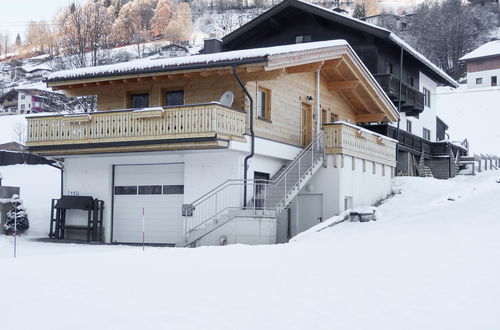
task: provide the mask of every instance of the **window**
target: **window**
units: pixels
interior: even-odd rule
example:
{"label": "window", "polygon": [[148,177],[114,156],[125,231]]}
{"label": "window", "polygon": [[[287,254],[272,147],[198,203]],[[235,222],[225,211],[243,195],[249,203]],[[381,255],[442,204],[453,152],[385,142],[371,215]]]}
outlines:
{"label": "window", "polygon": [[164,186],[163,187],[163,194],[184,194],[184,185],[166,185]]}
{"label": "window", "polygon": [[389,62],[386,62],[386,66],[385,71],[387,74],[392,74],[393,72],[393,64]]}
{"label": "window", "polygon": [[130,97],[130,107],[133,108],[145,108],[149,107],[149,93],[143,93],[139,94],[131,94]]}
{"label": "window", "polygon": [[258,118],[268,120],[270,120],[270,91],[266,89],[262,88],[258,88],[257,107],[257,114]]}
{"label": "window", "polygon": [[328,111],[325,109],[321,109],[321,123],[324,124],[328,122]]}
{"label": "window", "polygon": [[423,89],[424,99],[424,105],[428,107],[431,107],[431,91],[424,87]]}
{"label": "window", "polygon": [[335,122],[339,121],[339,116],[337,114],[333,113],[330,114],[331,118],[330,117],[331,122]]}
{"label": "window", "polygon": [[310,34],[306,34],[308,35],[299,35],[295,36],[295,42],[296,44],[310,42],[312,41],[312,38]]}
{"label": "window", "polygon": [[21,106],[21,110],[25,110],[25,104],[22,104]]}
{"label": "window", "polygon": [[410,120],[406,120],[406,131],[410,133],[412,133],[412,122]]}
{"label": "window", "polygon": [[20,96],[21,100],[23,100],[27,97],[26,96],[25,94],[21,94]]}
{"label": "window", "polygon": [[483,82],[482,78],[476,78],[476,84],[479,85],[483,83]]}
{"label": "window", "polygon": [[137,186],[115,186],[115,195],[137,195]]}
{"label": "window", "polygon": [[431,139],[431,133],[429,129],[423,128],[423,138],[430,141]]}
{"label": "window", "polygon": [[175,106],[184,105],[184,91],[182,90],[178,90],[176,91],[167,91],[166,94],[166,105],[169,106]]}
{"label": "window", "polygon": [[497,86],[497,76],[492,76],[491,79],[491,86]]}
{"label": "window", "polygon": [[410,77],[409,82],[410,86],[413,87],[415,86],[415,81],[414,77]]}
{"label": "window", "polygon": [[139,186],[139,195],[161,195],[162,193],[162,186],[160,185],[148,185],[146,186]]}

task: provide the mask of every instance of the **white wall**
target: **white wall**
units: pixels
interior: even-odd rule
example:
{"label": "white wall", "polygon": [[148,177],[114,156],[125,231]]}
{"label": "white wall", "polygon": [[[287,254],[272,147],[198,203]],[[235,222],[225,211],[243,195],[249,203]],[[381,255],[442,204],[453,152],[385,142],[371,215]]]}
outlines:
{"label": "white wall", "polygon": [[[28,93],[21,91],[19,91],[18,96],[18,113],[22,114],[23,113],[31,113],[32,100],[32,96]],[[23,110],[23,106],[24,104],[24,108]],[[23,98],[24,95],[24,100]]]}
{"label": "white wall", "polygon": [[[467,87],[470,88],[484,88],[491,87],[491,77],[496,76],[497,78],[497,86],[500,86],[500,68],[498,69],[489,70],[474,72],[468,72],[467,75]],[[482,82],[478,84],[476,82],[477,77],[478,78],[482,78]]]}

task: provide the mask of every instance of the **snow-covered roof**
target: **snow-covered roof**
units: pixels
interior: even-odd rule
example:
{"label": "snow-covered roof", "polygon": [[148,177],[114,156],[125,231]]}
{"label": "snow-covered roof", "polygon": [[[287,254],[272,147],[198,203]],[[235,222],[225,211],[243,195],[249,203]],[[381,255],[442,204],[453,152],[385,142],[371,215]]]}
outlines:
{"label": "snow-covered roof", "polygon": [[29,73],[40,70],[47,71],[52,71],[51,67],[49,65],[45,64],[40,64],[38,65],[28,65],[22,66],[22,69]]}
{"label": "snow-covered roof", "polygon": [[483,45],[468,53],[459,59],[462,60],[466,61],[468,60],[480,58],[494,56],[500,56],[500,40],[496,40],[487,43]]}
{"label": "snow-covered roof", "polygon": [[332,40],[327,41],[261,48],[199,55],[178,57],[172,58],[150,59],[100,66],[69,70],[61,71],[50,74],[48,78],[49,83],[50,82],[97,77],[149,72],[172,71],[200,67],[213,67],[244,63],[259,62],[265,62],[269,56],[314,50],[339,46],[349,46],[345,40]]}
{"label": "snow-covered roof", "polygon": [[[43,91],[47,92],[54,93],[54,92],[51,88],[47,87],[45,83],[43,82],[36,82],[38,83],[27,84],[23,84],[15,87],[14,89],[15,89],[19,91],[25,91],[34,90]],[[55,92],[58,93],[62,93],[60,92]]]}
{"label": "snow-covered roof", "polygon": [[426,66],[432,71],[436,73],[442,80],[447,82],[451,86],[456,87],[460,86],[457,82],[442,70],[391,31],[385,28],[345,15],[336,12],[315,4],[302,0],[285,0],[280,4],[272,8],[253,21],[251,21],[239,29],[234,31],[225,37],[223,38],[225,42],[234,38],[240,34],[244,33],[251,26],[258,23],[260,18],[264,17],[269,13],[273,12],[274,8],[285,6],[288,4],[297,4],[302,7],[307,6],[315,9],[331,18],[338,18],[339,22],[343,22],[348,25],[353,26],[366,28],[371,33],[375,33],[380,36],[388,39],[405,50],[411,55]]}

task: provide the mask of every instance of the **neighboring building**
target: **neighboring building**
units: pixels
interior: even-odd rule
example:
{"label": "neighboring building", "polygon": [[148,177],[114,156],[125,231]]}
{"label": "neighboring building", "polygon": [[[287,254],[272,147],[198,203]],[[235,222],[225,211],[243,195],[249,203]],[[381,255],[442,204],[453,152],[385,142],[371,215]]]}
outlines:
{"label": "neighboring building", "polygon": [[55,92],[49,89],[45,85],[45,83],[40,82],[38,83],[21,85],[15,88],[18,92],[17,112],[20,114],[39,113],[44,112],[81,112],[81,108],[77,100],[73,98],[67,98],[62,92]]}
{"label": "neighboring building", "polygon": [[381,26],[387,28],[398,30],[398,31],[405,30],[410,22],[413,15],[411,14],[403,15],[399,15],[391,13],[383,13],[375,15],[368,16],[361,19],[361,20],[374,25]]}
{"label": "neighboring building", "polygon": [[[104,202],[103,227],[105,241],[115,243],[141,243],[178,245],[215,245],[233,243],[260,244],[282,242],[330,217],[356,207],[370,205],[385,198],[391,191],[391,179],[395,171],[396,141],[354,125],[358,123],[398,121],[396,108],[348,44],[343,39],[323,42],[164,59],[147,60],[53,73],[48,79],[48,86],[72,96],[97,95],[97,112],[77,115],[57,115],[28,117],[27,145],[32,152],[64,161],[63,189],[66,199],[89,201],[87,195]],[[65,238],[71,229],[93,230],[95,224],[86,213],[73,211],[52,222],[52,237]],[[63,202],[55,204],[59,217]],[[145,236],[141,233],[144,218]]]}
{"label": "neighboring building", "polygon": [[466,63],[467,69],[467,84],[468,88],[483,88],[496,87],[500,85],[500,40],[496,40],[487,43],[481,46],[469,53],[465,55],[460,59]]}
{"label": "neighboring building", "polygon": [[[463,154],[467,151],[450,144],[437,143],[437,121],[435,103],[436,86],[441,85],[457,87],[457,82],[389,30],[343,15],[313,4],[298,0],[286,0],[224,37],[220,48],[224,51],[245,49],[337,39],[347,40],[360,58],[396,106],[399,106],[399,89],[401,76],[401,113],[399,127],[402,131],[398,134],[397,123],[366,126],[368,128],[391,137],[399,139],[399,153],[398,172],[404,174],[422,173],[422,167],[416,166],[422,156],[437,178],[447,178],[455,175],[453,160],[457,158],[457,154]],[[402,71],[400,61],[402,52]]]}
{"label": "neighboring building", "polygon": [[160,48],[160,56],[163,58],[167,58],[185,56],[189,55],[189,52],[187,48],[183,46],[175,44],[170,44]]}
{"label": "neighboring building", "polygon": [[0,103],[1,107],[5,113],[17,113],[18,111],[18,91],[14,89],[11,89],[4,94],[0,96]]}

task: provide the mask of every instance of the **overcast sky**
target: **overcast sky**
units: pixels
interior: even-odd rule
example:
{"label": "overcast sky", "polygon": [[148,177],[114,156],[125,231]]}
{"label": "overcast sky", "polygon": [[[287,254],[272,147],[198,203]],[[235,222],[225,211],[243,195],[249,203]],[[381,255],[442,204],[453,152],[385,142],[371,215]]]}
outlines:
{"label": "overcast sky", "polygon": [[50,22],[60,8],[69,4],[70,0],[0,0],[0,31],[4,32],[8,30],[12,41],[19,32],[24,40],[24,32],[26,24],[30,20],[42,20],[44,19]]}

